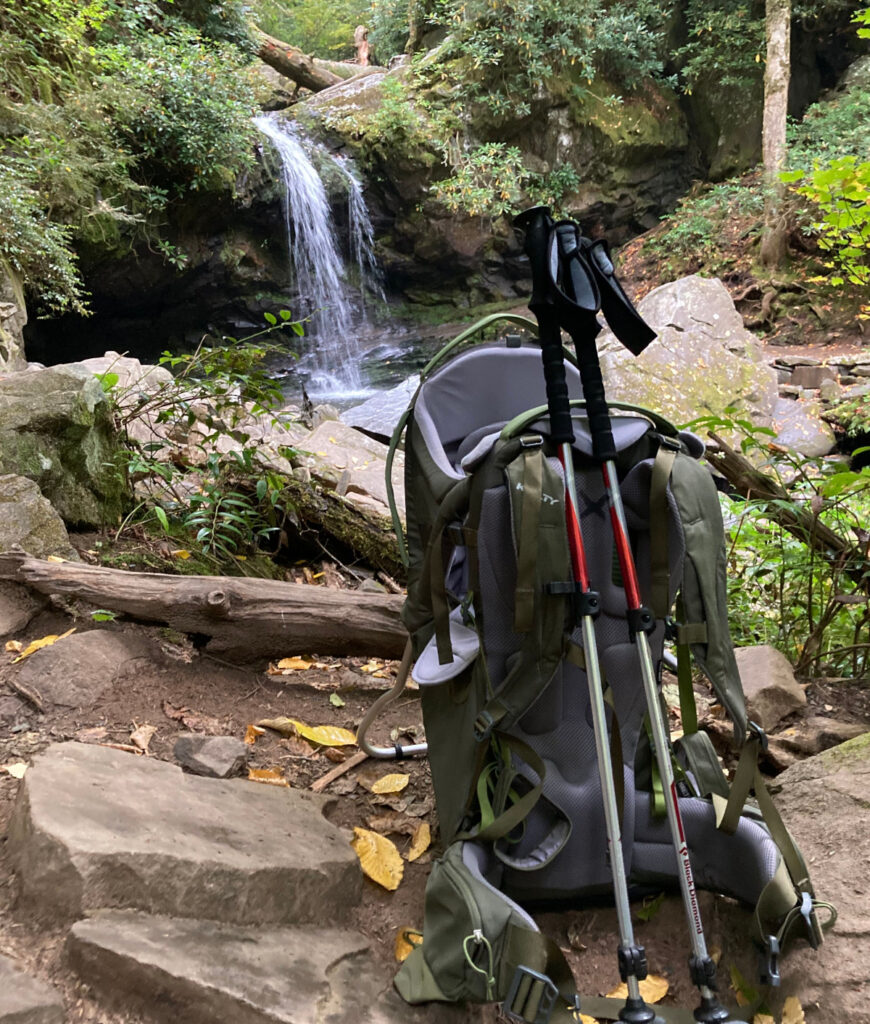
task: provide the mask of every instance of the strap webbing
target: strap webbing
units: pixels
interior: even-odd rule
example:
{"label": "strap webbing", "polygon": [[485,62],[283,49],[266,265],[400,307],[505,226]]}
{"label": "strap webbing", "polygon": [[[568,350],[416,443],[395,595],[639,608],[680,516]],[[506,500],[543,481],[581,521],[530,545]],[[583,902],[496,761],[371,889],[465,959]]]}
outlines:
{"label": "strap webbing", "polygon": [[651,608],[656,619],[662,620],[668,616],[670,609],[669,508],[667,493],[668,484],[677,452],[673,449],[661,446],[656,454],[651,473],[649,508],[650,508],[651,588]]}
{"label": "strap webbing", "polygon": [[538,447],[524,452],[523,489],[517,558],[517,580],[515,598],[514,630],[518,633],[528,632],[533,627],[536,590],[536,564],[538,553],[538,533],[540,509],[543,498],[543,468],[544,458],[542,449]]}
{"label": "strap webbing", "polygon": [[750,793],[754,791],[758,806],[768,830],[781,853],[794,885],[799,890],[814,894],[805,862],[774,804],[758,765],[760,736],[751,730],[744,743],[727,802],[723,806],[721,801],[713,801],[717,806],[717,827],[730,834],[737,830],[741,813]]}

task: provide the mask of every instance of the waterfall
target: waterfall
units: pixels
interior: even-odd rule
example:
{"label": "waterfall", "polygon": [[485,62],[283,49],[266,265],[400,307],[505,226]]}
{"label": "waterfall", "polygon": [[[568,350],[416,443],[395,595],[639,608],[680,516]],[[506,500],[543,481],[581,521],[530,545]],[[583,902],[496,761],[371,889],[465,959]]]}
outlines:
{"label": "waterfall", "polygon": [[[298,301],[293,309],[294,319],[308,318],[304,329],[313,346],[309,366],[300,366],[307,376],[306,386],[312,397],[346,397],[368,393],[362,388],[358,334],[366,325],[365,292],[384,298],[373,250],[373,230],[360,183],[348,159],[331,155],[327,150],[303,138],[298,128],[265,114],[254,118],[255,127],[270,140],[279,157],[284,197],[285,230]],[[357,280],[352,281],[342,256],[326,188],[311,158],[314,152],[326,173],[337,173],[347,189],[349,240],[348,248]]]}

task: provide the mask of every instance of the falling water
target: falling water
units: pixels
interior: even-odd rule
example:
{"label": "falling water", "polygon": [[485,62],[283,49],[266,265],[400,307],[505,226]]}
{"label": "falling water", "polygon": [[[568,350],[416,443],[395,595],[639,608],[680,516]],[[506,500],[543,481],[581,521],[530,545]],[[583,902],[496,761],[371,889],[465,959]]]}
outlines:
{"label": "falling water", "polygon": [[255,117],[255,125],[273,144],[280,158],[287,240],[301,309],[294,308],[294,315],[309,317],[305,333],[313,342],[312,365],[307,385],[311,397],[330,397],[363,394],[359,364],[358,333],[365,324],[365,291],[383,296],[373,252],[373,231],[360,184],[348,161],[321,150],[322,159],[330,161],[347,185],[350,252],[358,275],[357,287],[352,286],[340,250],[326,189],[296,129],[268,115]]}

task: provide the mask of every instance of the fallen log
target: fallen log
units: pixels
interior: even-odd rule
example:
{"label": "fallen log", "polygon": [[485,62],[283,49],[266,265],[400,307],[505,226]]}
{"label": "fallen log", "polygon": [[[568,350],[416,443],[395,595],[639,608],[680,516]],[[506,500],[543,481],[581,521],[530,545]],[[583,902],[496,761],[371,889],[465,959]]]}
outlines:
{"label": "fallen log", "polygon": [[301,50],[271,36],[252,25],[252,34],[258,47],[257,54],[260,59],[286,77],[303,87],[318,92],[344,80]]}
{"label": "fallen log", "polygon": [[14,580],[40,593],[70,596],[142,621],[165,623],[182,632],[209,638],[204,651],[238,663],[263,664],[269,660],[295,654],[353,655],[401,658],[408,636],[398,616],[404,599],[399,595],[366,593],[260,579],[220,577],[187,577],[120,570],[69,562],[51,562],[31,557],[21,552],[0,553],[0,579]]}

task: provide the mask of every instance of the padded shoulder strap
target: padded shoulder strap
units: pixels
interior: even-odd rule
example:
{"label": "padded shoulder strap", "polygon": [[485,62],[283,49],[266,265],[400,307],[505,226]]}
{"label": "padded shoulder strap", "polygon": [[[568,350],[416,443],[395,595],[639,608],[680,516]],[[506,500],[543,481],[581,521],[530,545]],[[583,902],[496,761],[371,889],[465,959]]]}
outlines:
{"label": "padded shoulder strap", "polygon": [[670,487],[678,506],[686,547],[682,585],[682,595],[687,622],[706,624],[706,641],[690,643],[694,659],[705,673],[734,724],[736,739],[740,740],[746,734],[747,722],[742,686],[729,632],[727,602],[726,558],[723,523],[716,488],[709,471],[691,457],[678,453],[671,468]]}

